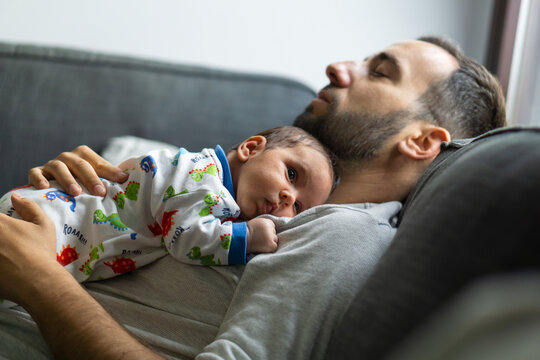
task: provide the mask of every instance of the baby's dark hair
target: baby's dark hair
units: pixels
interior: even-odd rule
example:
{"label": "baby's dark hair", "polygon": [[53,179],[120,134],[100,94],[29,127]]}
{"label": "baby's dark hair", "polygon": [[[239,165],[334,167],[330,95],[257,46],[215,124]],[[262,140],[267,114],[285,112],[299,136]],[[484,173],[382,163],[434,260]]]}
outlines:
{"label": "baby's dark hair", "polygon": [[[333,175],[332,192],[339,182],[339,175],[337,169],[337,165],[336,156],[313,136],[301,128],[293,126],[281,126],[261,131],[255,135],[266,137],[266,144],[265,151],[274,148],[291,148],[300,145],[308,146],[322,154],[327,160]],[[238,148],[239,144],[230,149],[235,150]]]}

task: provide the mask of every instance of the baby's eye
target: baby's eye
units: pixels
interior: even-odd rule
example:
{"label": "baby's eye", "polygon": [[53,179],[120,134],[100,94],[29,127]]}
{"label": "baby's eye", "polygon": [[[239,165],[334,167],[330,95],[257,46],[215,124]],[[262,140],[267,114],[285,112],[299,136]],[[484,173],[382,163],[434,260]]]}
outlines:
{"label": "baby's eye", "polygon": [[290,181],[292,183],[296,180],[297,174],[296,170],[292,168],[288,168],[287,170],[287,174]]}

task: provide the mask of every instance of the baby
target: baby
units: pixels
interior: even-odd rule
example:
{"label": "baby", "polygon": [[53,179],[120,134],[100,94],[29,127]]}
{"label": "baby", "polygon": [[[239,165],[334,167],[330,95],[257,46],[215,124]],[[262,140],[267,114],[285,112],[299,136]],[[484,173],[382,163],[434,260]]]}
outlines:
{"label": "baby", "polygon": [[175,154],[166,150],[155,150],[144,156],[126,160],[119,166],[129,174],[128,180],[121,184],[103,180],[108,194],[103,198],[85,193],[75,198],[57,189],[36,190],[28,186],[12,190],[0,200],[0,212],[19,217],[11,206],[11,193],[16,192],[38,203],[56,224],[57,260],[69,270],[79,282],[109,278],[145,265],[168,253],[183,263],[208,265],[245,264],[247,253],[273,253],[277,248],[277,237],[274,224],[270,219],[256,217],[263,214],[291,217],[309,208],[323,203],[329,195],[335,182],[331,156],[317,140],[299,128],[286,126],[267,130],[245,140],[226,153],[219,145],[215,149],[205,149],[195,154],[182,148]]}

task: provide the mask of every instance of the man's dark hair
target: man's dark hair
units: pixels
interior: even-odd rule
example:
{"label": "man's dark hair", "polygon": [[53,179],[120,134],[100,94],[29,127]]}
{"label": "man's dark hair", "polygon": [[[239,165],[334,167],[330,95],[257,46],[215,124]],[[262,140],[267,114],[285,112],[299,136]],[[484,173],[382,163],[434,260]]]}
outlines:
{"label": "man's dark hair", "polygon": [[475,60],[465,55],[457,45],[446,39],[439,37],[430,36],[417,39],[441,47],[457,59],[459,66],[449,77],[432,83],[418,101],[420,108],[417,114],[417,118],[426,120],[436,125],[446,128],[453,138],[465,138],[477,136],[487,131],[506,125],[505,99],[499,82],[490,72]]}

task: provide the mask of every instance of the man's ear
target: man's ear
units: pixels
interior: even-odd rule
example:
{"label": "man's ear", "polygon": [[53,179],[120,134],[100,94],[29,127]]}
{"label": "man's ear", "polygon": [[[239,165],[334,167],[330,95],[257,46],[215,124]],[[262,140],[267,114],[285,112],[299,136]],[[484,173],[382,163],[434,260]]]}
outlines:
{"label": "man's ear", "polygon": [[403,154],[415,160],[421,160],[432,159],[439,154],[441,143],[450,141],[450,135],[448,131],[441,127],[430,125],[423,125],[417,127],[398,143],[398,150]]}
{"label": "man's ear", "polygon": [[242,162],[246,162],[249,158],[259,153],[263,152],[266,146],[266,139],[264,136],[256,135],[250,137],[242,142],[237,149],[237,155],[238,159]]}

